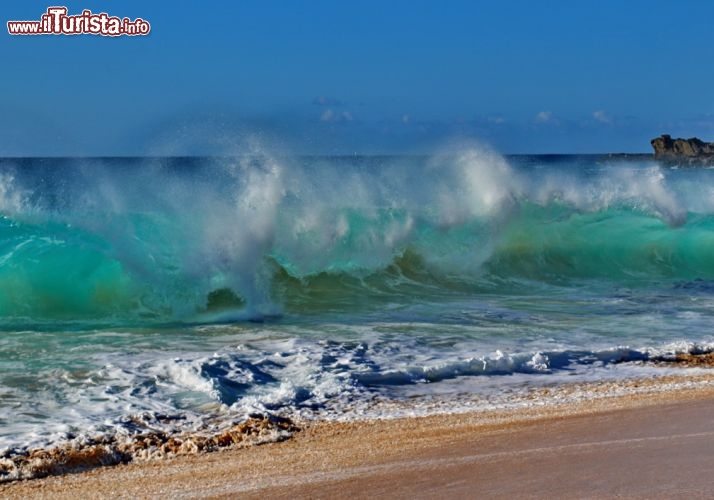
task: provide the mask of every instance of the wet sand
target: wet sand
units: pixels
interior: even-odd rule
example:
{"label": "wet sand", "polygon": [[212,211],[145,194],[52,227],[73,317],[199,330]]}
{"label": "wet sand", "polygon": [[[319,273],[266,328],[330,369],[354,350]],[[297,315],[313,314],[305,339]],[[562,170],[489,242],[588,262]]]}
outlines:
{"label": "wet sand", "polygon": [[412,497],[431,498],[504,497],[537,498],[594,497],[710,497],[710,475],[714,467],[714,387],[710,384],[691,389],[646,395],[606,398],[573,404],[499,412],[462,414],[351,423],[319,423],[310,425],[285,442],[194,456],[181,456],[166,460],[128,464],[81,473],[1,485],[0,494],[4,498],[92,498],[200,497],[223,498],[323,498]]}

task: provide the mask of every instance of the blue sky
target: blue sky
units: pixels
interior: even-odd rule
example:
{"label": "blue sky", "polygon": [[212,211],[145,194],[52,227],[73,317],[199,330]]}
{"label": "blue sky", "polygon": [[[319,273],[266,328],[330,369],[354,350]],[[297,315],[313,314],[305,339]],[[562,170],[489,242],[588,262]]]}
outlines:
{"label": "blue sky", "polygon": [[[326,1],[103,2],[65,1],[71,15],[85,10],[150,21],[152,30],[149,36],[109,38],[89,35],[23,37],[0,34],[2,69],[0,73],[0,156],[66,156],[236,153],[250,136],[290,153],[427,153],[454,141],[477,140],[505,153],[649,152],[649,139],[661,133],[714,140],[714,66],[710,59],[714,44],[714,2],[599,1],[595,2],[549,1]],[[2,4],[3,20],[38,20],[52,3],[29,1]]]}

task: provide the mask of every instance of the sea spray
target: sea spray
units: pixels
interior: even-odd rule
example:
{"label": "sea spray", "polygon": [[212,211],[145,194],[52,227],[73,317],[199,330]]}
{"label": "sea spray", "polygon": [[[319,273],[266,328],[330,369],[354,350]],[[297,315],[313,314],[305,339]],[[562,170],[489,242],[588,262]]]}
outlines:
{"label": "sea spray", "polygon": [[[714,178],[710,170],[666,169],[646,158],[562,157],[503,157],[491,151],[467,146],[424,157],[289,157],[254,144],[237,156],[204,158],[19,159],[0,161],[0,455],[29,458],[33,449],[65,451],[73,443],[144,443],[157,449],[181,436],[217,436],[252,414],[347,419],[543,404],[541,394],[563,384],[600,382],[609,388],[647,387],[624,379],[673,373],[662,361],[711,352],[714,278]],[[92,458],[113,460],[112,450],[91,449]]]}
{"label": "sea spray", "polygon": [[467,148],[427,157],[334,158],[330,157],[273,157],[256,145],[244,156],[222,158],[45,160],[30,165],[2,164],[3,243],[0,252],[0,279],[7,290],[0,299],[0,318],[111,318],[126,324],[147,320],[193,322],[256,318],[291,309],[318,282],[332,281],[331,289],[369,297],[410,281],[410,293],[432,293],[436,287],[481,289],[494,278],[510,281],[526,278],[547,281],[567,279],[714,278],[714,267],[710,263],[712,215],[689,210],[713,204],[705,190],[695,199],[683,196],[682,188],[691,176],[647,163],[595,164],[583,169],[546,165],[534,170],[521,160],[509,160],[489,150]]}

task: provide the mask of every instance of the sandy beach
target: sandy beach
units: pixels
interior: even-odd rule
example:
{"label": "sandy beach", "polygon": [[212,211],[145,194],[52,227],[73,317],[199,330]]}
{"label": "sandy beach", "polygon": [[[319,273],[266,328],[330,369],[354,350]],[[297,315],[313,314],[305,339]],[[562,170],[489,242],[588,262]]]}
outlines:
{"label": "sandy beach", "polygon": [[498,412],[458,414],[347,423],[315,423],[307,426],[288,441],[241,449],[98,469],[82,473],[6,484],[0,487],[0,496],[7,498],[148,498],[152,497],[191,498],[316,498],[419,497],[423,498],[512,497],[530,498],[601,497],[709,497],[709,473],[714,467],[714,431],[711,427],[711,416],[714,411],[714,387],[709,376],[704,376],[701,383],[692,389],[596,399],[577,403]]}

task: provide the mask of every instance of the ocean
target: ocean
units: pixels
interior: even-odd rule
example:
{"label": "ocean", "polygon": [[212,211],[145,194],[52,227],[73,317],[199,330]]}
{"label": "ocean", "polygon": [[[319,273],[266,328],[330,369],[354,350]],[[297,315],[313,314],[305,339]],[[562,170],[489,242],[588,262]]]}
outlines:
{"label": "ocean", "polygon": [[172,435],[217,431],[253,415],[268,415],[298,420],[380,418],[533,404],[532,391],[578,383],[619,382],[669,373],[653,361],[714,349],[714,169],[662,166],[647,156],[503,156],[484,148],[464,148],[426,156],[276,156],[260,150],[245,156],[198,158],[21,158],[0,160],[0,459],[27,455],[34,450],[106,440],[128,440],[151,431]]}

